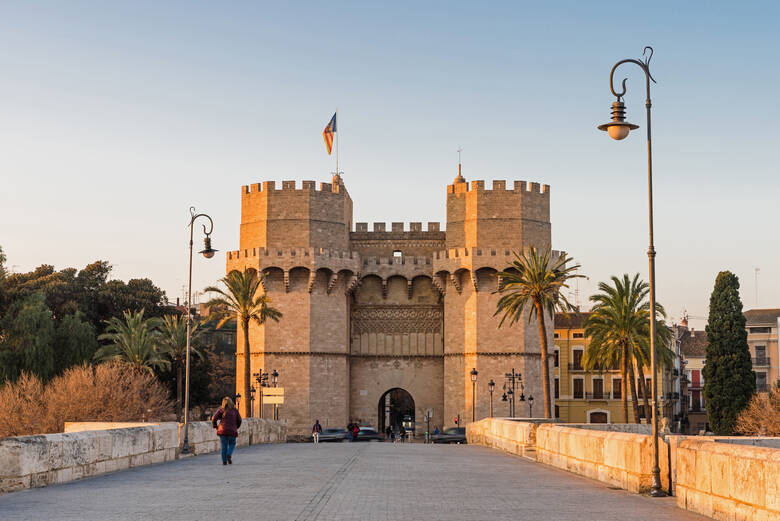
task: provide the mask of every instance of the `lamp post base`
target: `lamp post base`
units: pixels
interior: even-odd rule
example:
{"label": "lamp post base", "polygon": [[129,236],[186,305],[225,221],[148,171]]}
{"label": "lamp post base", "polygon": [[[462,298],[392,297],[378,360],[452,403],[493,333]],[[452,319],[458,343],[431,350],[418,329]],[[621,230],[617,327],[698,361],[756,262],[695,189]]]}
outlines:
{"label": "lamp post base", "polygon": [[188,454],[190,453],[190,449],[187,436],[185,438],[184,443],[180,453],[183,454]]}
{"label": "lamp post base", "polygon": [[667,497],[668,494],[665,492],[660,488],[653,488],[649,494],[652,497]]}

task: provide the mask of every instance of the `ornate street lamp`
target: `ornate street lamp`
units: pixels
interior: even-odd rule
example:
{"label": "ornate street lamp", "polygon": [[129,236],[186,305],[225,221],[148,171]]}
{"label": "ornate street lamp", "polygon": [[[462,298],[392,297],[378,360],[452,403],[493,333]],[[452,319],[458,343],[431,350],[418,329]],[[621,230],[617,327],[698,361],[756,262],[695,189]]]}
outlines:
{"label": "ornate street lamp", "polygon": [[621,140],[628,136],[630,131],[639,127],[625,121],[625,107],[623,103],[623,97],[626,92],[626,78],[622,82],[622,89],[619,93],[615,91],[613,78],[616,68],[625,63],[633,63],[640,67],[645,74],[646,86],[647,147],[649,219],[649,247],[648,251],[649,265],[649,274],[650,340],[652,383],[652,420],[653,442],[653,460],[651,496],[656,497],[666,496],[662,489],[660,478],[659,455],[658,447],[659,443],[657,416],[658,397],[657,380],[656,328],[655,277],[655,256],[653,228],[652,154],[651,139],[651,107],[650,82],[655,82],[648,67],[653,54],[653,47],[645,46],[643,53],[644,59],[625,59],[618,62],[612,67],[610,74],[610,90],[617,100],[612,105],[612,122],[597,126],[599,130],[607,131],[612,139]]}
{"label": "ornate street lamp", "polygon": [[470,373],[472,384],[472,422],[475,422],[476,415],[475,406],[475,401],[476,393],[475,389],[478,373],[478,371],[474,367]]}
{"label": "ornate street lamp", "polygon": [[492,378],[489,382],[488,386],[490,397],[490,407],[489,414],[492,419],[493,415],[493,394],[495,387],[495,383]]}
{"label": "ornate street lamp", "polygon": [[[272,373],[273,383],[273,387],[276,388],[277,386],[278,378],[279,374],[277,370],[273,369],[275,370]],[[274,420],[278,420],[278,404],[274,403],[273,408],[273,418]]]}
{"label": "ornate street lamp", "polygon": [[185,399],[184,422],[184,440],[182,450],[183,455],[190,452],[188,437],[189,413],[190,362],[191,324],[192,292],[191,290],[194,224],[199,217],[205,217],[209,222],[209,226],[208,231],[205,224],[203,224],[203,231],[205,235],[204,242],[204,249],[198,252],[208,259],[212,258],[217,250],[212,248],[210,235],[213,230],[213,220],[206,214],[196,214],[195,207],[190,207],[191,219],[189,225],[190,230],[189,253],[188,289],[187,310],[187,322],[186,345],[185,368]]}
{"label": "ornate street lamp", "polygon": [[506,395],[508,395],[509,399],[509,401],[510,417],[514,418],[514,407],[515,401],[514,396],[514,392],[511,388],[506,391]]}

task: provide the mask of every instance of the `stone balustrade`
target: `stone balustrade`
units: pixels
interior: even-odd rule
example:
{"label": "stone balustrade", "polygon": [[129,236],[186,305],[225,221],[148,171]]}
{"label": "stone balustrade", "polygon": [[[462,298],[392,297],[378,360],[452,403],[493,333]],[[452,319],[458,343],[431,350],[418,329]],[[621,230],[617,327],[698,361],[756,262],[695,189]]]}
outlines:
{"label": "stone balustrade", "polygon": [[760,438],[758,443],[750,443],[751,438],[741,440],[729,439],[711,440],[705,437],[689,437],[678,444],[676,451],[677,469],[676,499],[678,506],[719,520],[740,521],[780,520],[780,451],[775,443],[762,444]]}
{"label": "stone balustrade", "polygon": [[[780,438],[714,437],[666,435],[659,443],[659,461],[663,488],[676,496],[679,507],[709,516],[715,519],[732,521],[765,520],[780,521]],[[638,493],[647,492],[651,487],[652,453],[652,439],[647,425],[609,424],[590,424],[586,425],[543,423],[537,420],[486,419],[467,425],[467,436],[469,443],[501,449],[511,453],[527,457],[535,456],[537,461]]]}
{"label": "stone balustrade", "polygon": [[[95,423],[92,430],[84,430],[90,424],[81,422],[67,425],[70,432],[40,435],[13,437],[0,440],[0,493],[66,482],[134,467],[171,461],[180,457],[179,453],[181,429],[177,422],[128,426],[111,423]],[[248,418],[242,424],[237,442],[239,446],[262,443],[280,443],[286,441],[287,427],[285,422],[264,419]],[[189,438],[191,454],[198,455],[219,450],[219,440],[210,422],[191,422],[189,429]]]}

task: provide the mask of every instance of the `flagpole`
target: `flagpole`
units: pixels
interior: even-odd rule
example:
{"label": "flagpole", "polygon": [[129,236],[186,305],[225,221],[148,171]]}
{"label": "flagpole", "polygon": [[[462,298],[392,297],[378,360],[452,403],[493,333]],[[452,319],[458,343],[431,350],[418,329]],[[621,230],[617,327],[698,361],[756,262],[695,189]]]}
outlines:
{"label": "flagpole", "polygon": [[336,109],[336,130],[335,135],[337,152],[336,155],[336,176],[340,175],[339,168],[339,136],[338,125],[339,127],[338,120],[338,109]]}

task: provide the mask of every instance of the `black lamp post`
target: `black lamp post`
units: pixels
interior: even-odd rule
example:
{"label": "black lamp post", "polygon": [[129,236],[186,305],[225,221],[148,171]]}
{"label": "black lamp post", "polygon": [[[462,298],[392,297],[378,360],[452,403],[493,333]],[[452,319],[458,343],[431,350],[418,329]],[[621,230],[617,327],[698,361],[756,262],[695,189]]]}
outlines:
{"label": "black lamp post", "polygon": [[491,378],[488,385],[490,397],[490,402],[489,415],[492,419],[493,415],[493,394],[495,387],[495,382]]}
{"label": "black lamp post", "polygon": [[[511,373],[505,373],[505,389],[508,382],[510,385],[510,389],[506,392],[510,397],[510,416],[515,417],[516,408],[515,405],[515,388],[516,382],[522,386],[522,376],[520,372],[516,372],[513,367]],[[521,396],[521,401],[524,401],[524,397]]]}
{"label": "black lamp post", "polygon": [[514,418],[515,414],[514,413],[514,407],[515,403],[514,396],[514,392],[511,388],[506,391],[506,395],[508,395],[509,399],[509,401],[510,417]]}
{"label": "black lamp post", "polygon": [[640,128],[636,125],[625,121],[625,106],[623,102],[623,97],[626,92],[626,78],[622,82],[622,91],[616,92],[613,79],[615,70],[624,63],[633,63],[640,67],[645,74],[646,86],[647,146],[649,221],[649,246],[648,250],[649,268],[649,307],[651,311],[650,316],[650,344],[652,383],[652,420],[653,442],[653,460],[651,496],[656,497],[666,496],[662,489],[660,478],[659,455],[658,447],[659,443],[657,410],[658,402],[656,336],[655,297],[655,260],[653,220],[652,161],[651,130],[651,108],[650,81],[656,82],[650,73],[649,64],[653,54],[653,47],[645,46],[643,56],[649,53],[643,60],[631,59],[625,59],[618,62],[612,67],[610,74],[610,89],[616,100],[612,105],[612,121],[598,126],[598,129],[606,131],[614,140],[621,140],[627,137],[630,131]]}
{"label": "black lamp post", "polygon": [[533,414],[532,410],[534,398],[533,399],[533,395],[529,395],[529,400],[528,398],[529,404],[529,418],[533,418]]}
{"label": "black lamp post", "polygon": [[[272,373],[273,383],[273,387],[276,388],[277,387],[278,379],[279,374],[277,370],[273,369],[275,370]],[[274,403],[273,408],[273,418],[274,420],[278,420],[278,404]]]}
{"label": "black lamp post", "polygon": [[472,384],[472,422],[475,422],[476,414],[475,407],[476,399],[476,393],[475,388],[477,380],[478,372],[474,367],[470,373]]}
{"label": "black lamp post", "polygon": [[189,416],[190,359],[192,291],[191,292],[192,276],[192,269],[194,226],[195,221],[200,217],[205,217],[209,222],[209,226],[208,231],[205,224],[203,224],[203,231],[205,235],[204,242],[204,249],[198,252],[208,259],[212,258],[217,251],[211,247],[211,240],[210,235],[213,230],[213,220],[206,214],[196,214],[195,207],[190,207],[191,219],[189,225],[190,230],[189,253],[188,288],[187,311],[187,323],[186,344],[185,367],[185,399],[184,422],[184,437],[183,446],[181,452],[186,455],[190,452],[188,436]]}

